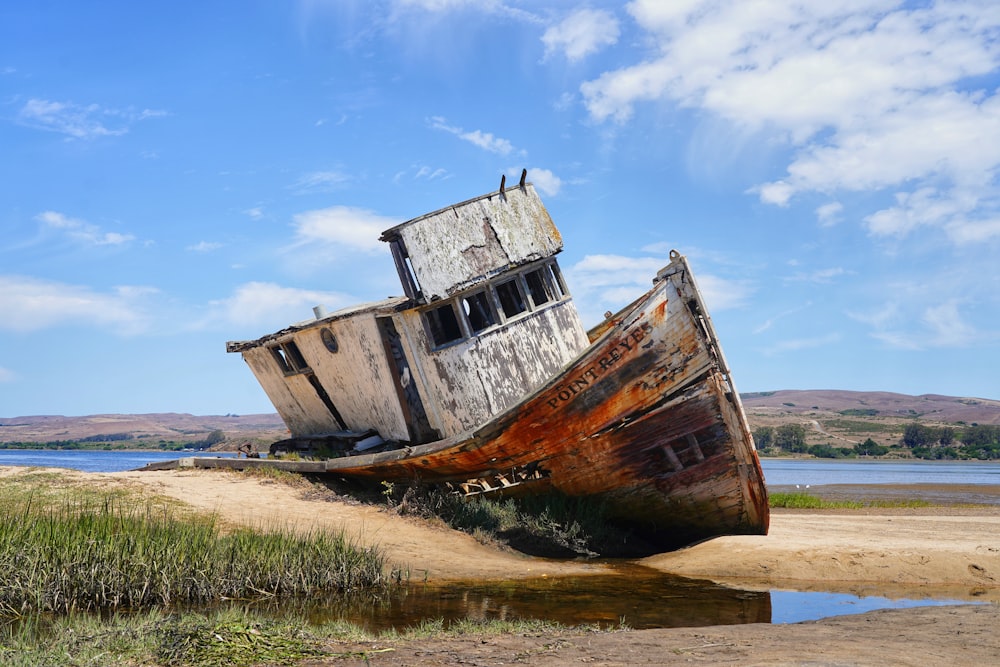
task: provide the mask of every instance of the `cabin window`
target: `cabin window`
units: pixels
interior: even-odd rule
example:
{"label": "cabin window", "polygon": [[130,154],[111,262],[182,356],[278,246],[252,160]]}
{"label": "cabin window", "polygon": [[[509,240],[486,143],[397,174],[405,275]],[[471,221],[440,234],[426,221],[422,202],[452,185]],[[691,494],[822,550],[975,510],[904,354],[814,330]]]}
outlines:
{"label": "cabin window", "polygon": [[516,278],[498,284],[494,287],[503,313],[506,318],[512,318],[521,313],[525,312],[527,308],[523,294],[519,286],[519,282]]}
{"label": "cabin window", "polygon": [[552,301],[556,298],[551,279],[551,273],[547,266],[525,274],[525,280],[529,294],[533,303],[536,307]]}
{"label": "cabin window", "polygon": [[294,341],[287,341],[278,345],[274,345],[269,348],[273,356],[283,373],[288,374],[301,372],[310,369],[297,345]]}
{"label": "cabin window", "polygon": [[568,296],[568,290],[560,270],[556,263],[552,262],[547,267],[552,277],[554,288],[556,289],[558,297],[561,298]]}
{"label": "cabin window", "polygon": [[404,245],[401,239],[397,237],[390,241],[390,248],[402,286],[407,297],[414,300],[419,300],[422,296],[422,292],[413,267],[412,262]]}
{"label": "cabin window", "polygon": [[497,316],[486,291],[480,291],[469,295],[461,299],[463,309],[467,317],[471,329],[473,333],[478,333],[491,326],[497,324]]}
{"label": "cabin window", "polygon": [[296,370],[300,371],[308,369],[309,367],[298,347],[296,343],[292,341],[288,341],[283,346],[292,362],[295,369]]}
{"label": "cabin window", "polygon": [[273,356],[280,368],[284,373],[290,373],[294,371],[284,352],[280,346],[273,346],[269,348]]}
{"label": "cabin window", "polygon": [[441,306],[426,311],[425,315],[430,331],[431,337],[436,347],[442,346],[453,341],[460,340],[463,336],[453,304],[449,302]]}
{"label": "cabin window", "polygon": [[273,345],[268,348],[282,372],[287,375],[293,373],[298,373],[309,370],[309,365],[294,341],[289,340],[279,345]]}

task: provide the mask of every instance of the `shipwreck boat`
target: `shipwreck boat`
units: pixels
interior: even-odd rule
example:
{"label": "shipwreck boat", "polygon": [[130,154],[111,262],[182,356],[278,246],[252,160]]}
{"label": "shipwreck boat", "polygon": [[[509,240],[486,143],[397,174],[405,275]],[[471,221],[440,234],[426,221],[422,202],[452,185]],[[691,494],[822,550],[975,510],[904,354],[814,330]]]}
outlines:
{"label": "shipwreck boat", "polygon": [[560,494],[601,498],[613,520],[631,527],[658,546],[675,547],[722,534],[765,534],[769,518],[767,492],[749,426],[712,324],[686,259],[672,251],[669,264],[657,273],[650,290],[588,332],[582,324],[555,257],[562,249],[562,238],[524,172],[518,184],[440,210],[403,223],[381,234],[391,251],[405,295],[326,314],[318,305],[312,318],[256,340],[227,343],[227,351],[241,354],[289,429],[291,437],[272,445],[268,461],[290,451],[314,457],[311,471],[374,480],[448,486],[457,493]]}

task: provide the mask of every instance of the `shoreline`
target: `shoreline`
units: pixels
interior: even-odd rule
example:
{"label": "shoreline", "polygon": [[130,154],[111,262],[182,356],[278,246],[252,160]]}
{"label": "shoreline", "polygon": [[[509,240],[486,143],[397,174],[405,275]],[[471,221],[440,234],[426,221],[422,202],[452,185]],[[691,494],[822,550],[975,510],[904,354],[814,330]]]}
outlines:
{"label": "shoreline", "polygon": [[[731,585],[767,586],[792,590],[871,590],[880,587],[895,591],[918,590],[920,598],[932,588],[965,599],[1000,600],[1000,515],[988,506],[934,505],[929,507],[847,510],[772,510],[771,532],[765,536],[726,536],[636,561],[641,565],[673,574]],[[612,573],[601,562],[545,560],[481,544],[468,535],[425,520],[403,517],[376,506],[352,504],[342,498],[329,498],[321,504],[299,497],[300,492],[289,487],[214,471],[113,472],[110,477],[143,483],[147,487],[209,511],[219,511],[231,521],[281,522],[285,525],[340,527],[364,542],[377,542],[395,563],[436,583],[457,580]],[[830,491],[859,498],[876,491],[871,486],[855,485]],[[922,490],[946,493],[948,485],[930,485]],[[961,487],[946,496],[952,499],[968,498]],[[912,493],[912,485],[901,485],[891,491]],[[999,486],[987,490],[1000,499]]]}
{"label": "shoreline", "polygon": [[[842,591],[853,595],[964,600],[962,606],[927,606],[834,616],[815,621],[596,632],[581,628],[542,634],[459,635],[407,640],[390,639],[335,643],[330,655],[296,663],[304,666],[490,664],[562,665],[582,662],[607,666],[694,663],[705,665],[840,664],[946,665],[955,667],[990,664],[1000,652],[1000,517],[993,506],[933,505],[929,507],[849,510],[774,510],[770,535],[721,537],[638,561],[642,566],[750,590]],[[457,580],[611,574],[602,563],[542,560],[488,546],[436,522],[407,517],[329,493],[224,471],[202,470],[90,473],[54,468],[0,467],[0,477],[40,473],[68,484],[92,484],[170,498],[193,510],[213,512],[228,525],[342,530],[358,543],[379,545],[394,565],[408,567],[414,579],[442,584]],[[834,490],[852,496],[873,491],[862,484]],[[928,490],[904,486],[907,494]],[[1000,488],[990,487],[989,494],[1000,494]]]}
{"label": "shoreline", "polygon": [[[816,510],[773,509],[769,535],[720,536],[676,551],[654,555],[634,562],[671,574],[759,590],[763,587],[791,590],[871,591],[880,588],[906,592],[905,597],[923,597],[931,589],[949,592],[952,599],[1000,599],[1000,515],[994,507],[1000,502],[1000,485],[921,484],[917,485],[828,485],[813,487],[805,492],[827,499],[889,499],[924,497],[932,500],[930,506]],[[36,471],[55,472],[75,482],[126,486],[140,492],[170,497],[196,510],[215,513],[228,524],[256,526],[279,525],[305,531],[317,528],[341,530],[360,543],[379,545],[394,566],[432,582],[478,579],[514,579],[537,576],[610,574],[613,570],[600,562],[541,559],[483,544],[438,522],[402,516],[377,505],[366,505],[329,491],[315,492],[261,478],[215,470],[132,471],[96,473],[53,468],[0,467],[0,477]]]}

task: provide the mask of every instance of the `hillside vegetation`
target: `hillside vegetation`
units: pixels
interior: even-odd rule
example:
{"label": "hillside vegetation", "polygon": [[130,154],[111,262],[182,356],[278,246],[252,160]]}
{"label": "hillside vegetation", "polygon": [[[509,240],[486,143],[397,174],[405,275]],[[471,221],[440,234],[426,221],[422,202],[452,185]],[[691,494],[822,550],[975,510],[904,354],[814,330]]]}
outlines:
{"label": "hillside vegetation", "polygon": [[810,455],[828,458],[868,456],[934,459],[1000,459],[1000,401],[935,395],[911,396],[884,392],[806,391],[785,391],[748,393],[741,396],[759,448],[763,455]]}
{"label": "hillside vegetation", "polygon": [[[825,457],[884,456],[936,459],[1000,459],[1000,400],[932,395],[912,396],[886,392],[857,392],[830,390],[801,391],[785,390],[741,395],[758,447],[764,455],[811,455]],[[52,415],[0,418],[0,448],[23,446],[71,448],[164,449],[193,449],[232,450],[248,445],[254,450],[266,451],[270,443],[288,436],[278,414],[204,416],[176,413],[157,413],[140,415],[109,414],[74,417]]]}

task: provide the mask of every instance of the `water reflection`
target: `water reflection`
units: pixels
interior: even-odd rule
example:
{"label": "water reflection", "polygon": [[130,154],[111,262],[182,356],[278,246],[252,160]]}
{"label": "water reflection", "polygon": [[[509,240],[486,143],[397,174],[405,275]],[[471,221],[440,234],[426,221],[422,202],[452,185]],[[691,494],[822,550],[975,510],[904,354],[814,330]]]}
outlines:
{"label": "water reflection", "polygon": [[[458,620],[514,620],[533,619],[557,622],[566,625],[597,624],[605,628],[622,624],[637,629],[771,622],[770,592],[736,590],[709,582],[676,577],[638,566],[627,566],[617,574],[482,582],[453,582],[446,584],[413,583],[398,586],[376,599],[370,597],[351,601],[340,599],[315,599],[304,603],[295,612],[306,615],[313,623],[348,621],[374,631],[414,626],[426,620],[443,619],[446,624]],[[282,607],[290,611],[286,602]]]}
{"label": "water reflection", "polygon": [[274,610],[275,614],[293,613],[316,624],[340,621],[353,623],[372,631],[407,628],[440,618],[446,625],[457,620],[546,620],[569,626],[595,624],[605,628],[623,625],[636,629],[687,627],[752,623],[791,623],[839,615],[864,613],[875,609],[954,604],[977,604],[971,600],[942,597],[891,597],[872,591],[872,595],[824,591],[755,591],[730,588],[707,581],[682,578],[633,564],[615,564],[616,574],[483,582],[475,581],[444,584],[413,583],[398,586],[375,597],[313,599],[296,603],[283,602]]}

